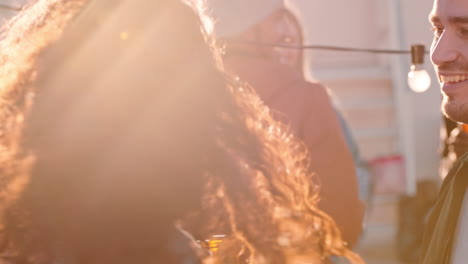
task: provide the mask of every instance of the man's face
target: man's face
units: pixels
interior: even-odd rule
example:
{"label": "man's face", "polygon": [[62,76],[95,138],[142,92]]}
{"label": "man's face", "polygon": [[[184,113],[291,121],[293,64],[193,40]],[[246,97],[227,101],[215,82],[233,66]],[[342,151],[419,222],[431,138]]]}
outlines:
{"label": "man's face", "polygon": [[468,123],[468,0],[435,0],[433,9],[429,18],[434,30],[434,37],[431,49],[431,59],[437,73],[441,86],[443,96],[442,111],[450,118],[458,122]]}

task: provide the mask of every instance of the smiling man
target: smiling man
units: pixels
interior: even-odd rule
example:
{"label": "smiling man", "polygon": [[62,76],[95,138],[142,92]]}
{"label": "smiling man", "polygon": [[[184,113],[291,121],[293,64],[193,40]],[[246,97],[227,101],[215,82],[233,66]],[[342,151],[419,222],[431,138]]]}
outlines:
{"label": "smiling man", "polygon": [[[429,19],[433,27],[434,37],[431,49],[431,59],[439,78],[443,97],[442,110],[446,116],[458,122],[468,123],[468,0],[435,0]],[[445,179],[437,201],[428,222],[424,239],[421,263],[428,264],[456,264],[467,263],[468,255],[468,195],[466,191],[468,184],[468,154],[464,154],[455,164]]]}

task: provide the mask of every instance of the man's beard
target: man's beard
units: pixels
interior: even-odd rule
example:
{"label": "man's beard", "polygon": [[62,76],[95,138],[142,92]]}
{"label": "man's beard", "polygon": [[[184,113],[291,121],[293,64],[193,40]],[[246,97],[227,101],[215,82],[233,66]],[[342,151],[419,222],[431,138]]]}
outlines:
{"label": "man's beard", "polygon": [[[441,109],[444,115],[450,119],[454,121],[463,123],[468,124],[468,103],[467,96],[465,99],[466,94],[461,98],[458,98],[458,100],[451,98],[444,94]],[[442,64],[435,65],[435,69],[437,73],[442,72],[468,72],[468,61],[460,60],[455,60],[457,61],[446,62]],[[456,96],[461,97],[461,95]]]}
{"label": "man's beard", "polygon": [[445,95],[442,104],[442,109],[441,109],[445,116],[454,121],[463,123],[468,124],[468,102],[462,103],[463,102],[458,102],[448,99]]}

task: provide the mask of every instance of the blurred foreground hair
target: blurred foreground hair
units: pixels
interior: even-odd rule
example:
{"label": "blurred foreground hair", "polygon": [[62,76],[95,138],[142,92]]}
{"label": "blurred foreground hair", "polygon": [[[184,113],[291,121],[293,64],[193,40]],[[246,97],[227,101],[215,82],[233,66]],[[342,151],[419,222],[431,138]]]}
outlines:
{"label": "blurred foreground hair", "polygon": [[[214,260],[220,263],[285,263],[292,255],[309,255],[324,260],[331,255],[345,256],[356,263],[360,260],[345,247],[334,222],[317,208],[317,190],[307,172],[307,156],[303,148],[270,117],[268,110],[251,90],[240,82],[223,76],[216,67],[216,62],[200,31],[200,24],[194,12],[179,1],[169,0],[95,0],[38,0],[33,2],[4,27],[0,43],[0,119],[2,231],[0,240],[3,258],[13,263],[114,263],[179,263],[168,248],[174,223],[192,212],[185,224],[199,227],[201,236],[208,234],[211,227],[231,234],[220,247],[220,252]],[[196,225],[201,208],[211,215]]]}

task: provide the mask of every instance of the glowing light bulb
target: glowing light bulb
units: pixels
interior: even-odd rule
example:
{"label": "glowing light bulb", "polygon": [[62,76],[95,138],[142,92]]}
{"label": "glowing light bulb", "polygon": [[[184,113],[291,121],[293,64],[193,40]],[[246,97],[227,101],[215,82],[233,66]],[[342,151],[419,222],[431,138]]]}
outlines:
{"label": "glowing light bulb", "polygon": [[412,91],[413,91],[417,93],[422,93],[428,90],[431,84],[431,79],[427,71],[423,68],[422,64],[416,64],[411,66],[411,70],[408,74],[408,84]]}

